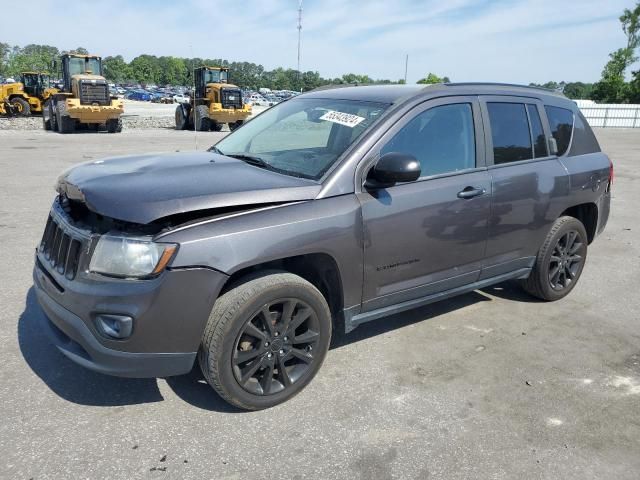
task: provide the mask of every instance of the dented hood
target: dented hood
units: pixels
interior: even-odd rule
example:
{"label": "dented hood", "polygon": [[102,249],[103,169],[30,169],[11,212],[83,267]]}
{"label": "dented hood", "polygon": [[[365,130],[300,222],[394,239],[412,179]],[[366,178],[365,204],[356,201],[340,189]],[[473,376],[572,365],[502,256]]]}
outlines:
{"label": "dented hood", "polygon": [[181,213],[234,206],[257,205],[267,203],[309,200],[315,198],[322,187],[314,181],[281,174],[247,164],[243,161],[209,152],[185,152],[179,153],[120,157],[83,163],[68,170],[59,177],[57,190],[71,199],[83,201],[89,209],[104,216],[135,223],[146,224],[163,217]]}

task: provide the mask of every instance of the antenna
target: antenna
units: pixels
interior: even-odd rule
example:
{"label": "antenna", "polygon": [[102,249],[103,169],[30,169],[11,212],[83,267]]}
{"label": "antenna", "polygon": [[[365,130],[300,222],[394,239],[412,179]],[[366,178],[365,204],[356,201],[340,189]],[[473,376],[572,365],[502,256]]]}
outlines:
{"label": "antenna", "polygon": [[297,68],[298,86],[302,89],[300,82],[300,76],[301,72],[300,72],[301,42],[302,18],[303,4],[303,0],[299,0],[298,19],[298,23],[297,27],[298,31],[297,59]]}
{"label": "antenna", "polygon": [[408,64],[408,60],[409,56],[407,53],[405,61],[405,71],[404,80],[405,84],[407,84],[407,80]]}

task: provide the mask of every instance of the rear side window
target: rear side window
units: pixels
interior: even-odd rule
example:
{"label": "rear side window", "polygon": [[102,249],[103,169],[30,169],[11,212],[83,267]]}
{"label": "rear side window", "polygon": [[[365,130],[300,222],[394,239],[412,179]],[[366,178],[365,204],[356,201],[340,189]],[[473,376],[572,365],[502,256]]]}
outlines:
{"label": "rear side window", "polygon": [[467,103],[460,103],[434,107],[418,114],[398,131],[394,136],[381,150],[381,154],[392,152],[399,152],[413,155],[421,163],[421,177],[448,173],[475,167],[475,139],[472,106]]}
{"label": "rear side window", "polygon": [[570,143],[573,129],[574,116],[572,111],[562,108],[549,106],[545,106],[545,108],[549,122],[551,132],[556,141],[558,149],[557,155],[561,156],[566,153]]}
{"label": "rear side window", "polygon": [[578,112],[575,116],[575,121],[574,125],[573,138],[568,156],[575,156],[592,153],[599,152],[601,151],[597,140],[592,130],[581,112]]}
{"label": "rear side window", "polygon": [[541,121],[536,105],[532,104],[527,104],[527,111],[529,116],[529,120],[534,148],[534,154],[535,158],[548,157],[547,144]]}
{"label": "rear side window", "polygon": [[524,104],[514,103],[487,103],[493,142],[494,164],[500,164],[524,160],[533,159],[533,154],[531,136],[527,114]]}

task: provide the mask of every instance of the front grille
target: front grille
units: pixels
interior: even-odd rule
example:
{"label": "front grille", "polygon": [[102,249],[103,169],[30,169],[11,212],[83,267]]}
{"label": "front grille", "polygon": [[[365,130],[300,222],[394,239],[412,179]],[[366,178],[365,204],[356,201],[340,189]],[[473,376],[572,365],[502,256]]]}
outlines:
{"label": "front grille", "polygon": [[221,91],[221,100],[222,108],[231,108],[242,109],[242,95],[240,89],[236,89],[222,88]]}
{"label": "front grille", "polygon": [[78,239],[71,236],[64,228],[61,224],[57,222],[50,213],[39,249],[44,258],[56,271],[70,280],[74,279],[78,270],[82,247],[82,242]]}
{"label": "front grille", "polygon": [[108,105],[110,102],[109,90],[107,84],[103,83],[93,83],[84,81],[80,81],[80,100],[81,104],[92,104],[96,103],[100,105]]}

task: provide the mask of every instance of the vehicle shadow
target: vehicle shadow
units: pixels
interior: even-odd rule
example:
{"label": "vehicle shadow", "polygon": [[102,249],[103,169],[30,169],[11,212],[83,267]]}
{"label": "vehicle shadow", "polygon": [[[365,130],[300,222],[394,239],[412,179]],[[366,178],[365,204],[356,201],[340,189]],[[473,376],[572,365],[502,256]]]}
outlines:
{"label": "vehicle shadow", "polygon": [[421,307],[392,315],[388,317],[372,321],[361,325],[351,332],[345,335],[344,328],[337,327],[334,331],[330,349],[340,348],[375,336],[413,324],[431,320],[435,318],[453,311],[484,301],[491,301],[490,298],[476,291],[444,300]]}
{"label": "vehicle shadow", "polygon": [[43,314],[37,302],[34,288],[32,286],[26,295],[25,308],[19,319],[17,328],[19,346],[24,359],[33,371],[52,391],[65,400],[79,404],[94,406],[115,406],[156,402],[163,400],[155,379],[133,379],[113,377],[93,372],[77,365],[60,353],[41,329],[40,325],[43,320]]}
{"label": "vehicle shadow", "polygon": [[484,288],[479,290],[487,294],[507,300],[520,302],[533,303],[541,303],[544,301],[531,295],[524,291],[517,281],[511,280]]}
{"label": "vehicle shadow", "polygon": [[[116,406],[158,402],[164,400],[158,386],[157,379],[134,379],[114,377],[93,372],[77,365],[60,353],[49,341],[47,336],[39,327],[43,314],[37,302],[35,292],[32,286],[26,295],[25,308],[18,322],[18,339],[21,352],[30,368],[52,391],[65,400],[79,404],[93,406]],[[366,339],[416,323],[430,320],[458,309],[491,299],[478,291],[463,295],[360,325],[357,329],[345,335],[340,327],[335,330],[330,349],[340,348]],[[246,413],[226,403],[208,384],[196,363],[189,374],[165,378],[168,386],[179,398],[197,408],[225,413]],[[532,297],[522,292],[523,301],[532,301]],[[503,296],[491,289],[484,289],[492,295]],[[513,296],[514,301],[521,298]],[[510,288],[503,291],[513,292]]]}

